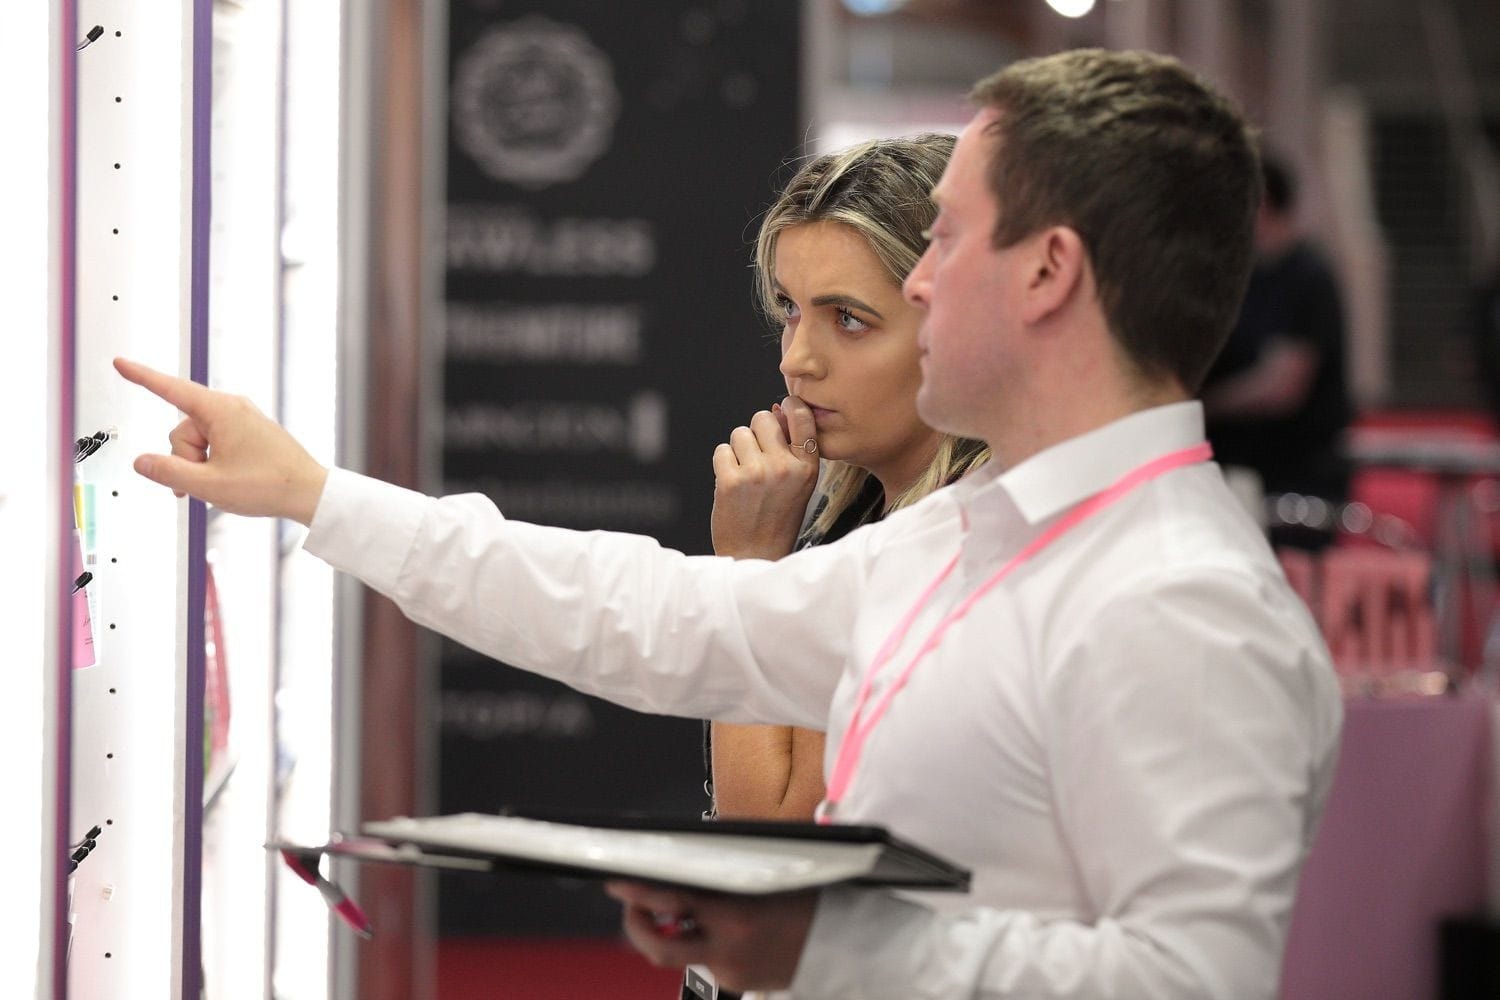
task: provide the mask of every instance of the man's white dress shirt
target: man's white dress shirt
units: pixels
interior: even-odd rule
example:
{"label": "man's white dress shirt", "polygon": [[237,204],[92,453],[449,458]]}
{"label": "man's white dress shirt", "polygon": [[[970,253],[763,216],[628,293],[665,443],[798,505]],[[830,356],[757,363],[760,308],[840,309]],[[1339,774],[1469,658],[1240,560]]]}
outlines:
{"label": "man's white dress shirt", "polygon": [[[1165,473],[1074,528],[991,590],[920,664],[869,738],[838,819],[878,824],[974,870],[970,895],[852,890],[825,890],[791,992],[803,998],[1274,998],[1296,878],[1331,778],[1342,708],[1323,640],[1262,537],[1209,462]],[[866,667],[893,627],[955,552],[960,560],[879,680],[895,675],[939,618],[1060,515],[1152,458],[1202,442],[1202,413],[1196,402],[1146,410],[1047,450],[1006,471],[990,467],[836,543],[806,549],[777,562],[682,556],[639,536],[554,529],[504,519],[483,496],[434,499],[341,471],[331,473],[305,548],[395,599],[408,615],[480,651],[641,711],[827,729],[830,768]]]}

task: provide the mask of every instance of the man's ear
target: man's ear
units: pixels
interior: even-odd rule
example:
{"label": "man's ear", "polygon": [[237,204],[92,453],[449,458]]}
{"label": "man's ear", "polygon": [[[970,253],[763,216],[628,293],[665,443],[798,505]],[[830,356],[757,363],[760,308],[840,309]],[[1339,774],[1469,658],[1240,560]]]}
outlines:
{"label": "man's ear", "polygon": [[1027,278],[1023,307],[1024,321],[1029,324],[1041,323],[1067,305],[1084,284],[1087,261],[1082,239],[1075,230],[1065,226],[1052,226],[1036,234],[1028,240],[1030,253],[1026,256]]}

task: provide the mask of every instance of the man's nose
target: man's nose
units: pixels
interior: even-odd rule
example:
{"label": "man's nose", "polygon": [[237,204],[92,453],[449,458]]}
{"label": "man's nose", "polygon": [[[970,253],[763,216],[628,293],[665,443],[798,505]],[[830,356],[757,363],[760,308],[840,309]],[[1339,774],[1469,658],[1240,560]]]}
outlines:
{"label": "man's nose", "polygon": [[902,294],[904,299],[913,306],[924,309],[928,308],[930,280],[928,276],[930,270],[929,257],[931,252],[930,247],[922,255],[913,269],[902,283]]}

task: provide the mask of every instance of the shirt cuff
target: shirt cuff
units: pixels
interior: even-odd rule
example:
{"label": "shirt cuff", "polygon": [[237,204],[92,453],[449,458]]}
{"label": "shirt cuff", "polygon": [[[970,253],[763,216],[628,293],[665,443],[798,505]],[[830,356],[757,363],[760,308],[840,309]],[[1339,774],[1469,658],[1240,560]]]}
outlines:
{"label": "shirt cuff", "polygon": [[921,961],[918,951],[931,929],[932,910],[884,891],[836,886],[823,891],[789,994],[801,1000],[858,996],[864,1000],[907,1000],[926,995],[914,978]]}
{"label": "shirt cuff", "polygon": [[432,499],[420,493],[337,468],[331,468],[304,542],[304,549],[336,569],[352,574],[382,593],[394,594],[398,579]]}

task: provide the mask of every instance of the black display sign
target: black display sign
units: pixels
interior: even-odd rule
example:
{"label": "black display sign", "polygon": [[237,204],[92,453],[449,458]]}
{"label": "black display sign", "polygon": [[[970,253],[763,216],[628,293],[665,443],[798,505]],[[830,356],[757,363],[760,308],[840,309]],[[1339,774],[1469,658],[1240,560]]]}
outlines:
{"label": "black display sign", "polygon": [[[443,443],[445,492],[486,492],[510,517],[542,523],[645,533],[687,552],[708,552],[713,448],[732,428],[782,395],[775,344],[754,308],[749,263],[757,221],[798,145],[799,4],[793,0],[657,0],[642,4],[572,0],[453,0],[450,11]],[[442,812],[540,808],[636,810],[694,815],[704,808],[699,724],[631,713],[444,643],[438,704]],[[439,894],[442,934],[618,934],[618,908],[593,886],[567,887],[549,879],[445,875]]]}

